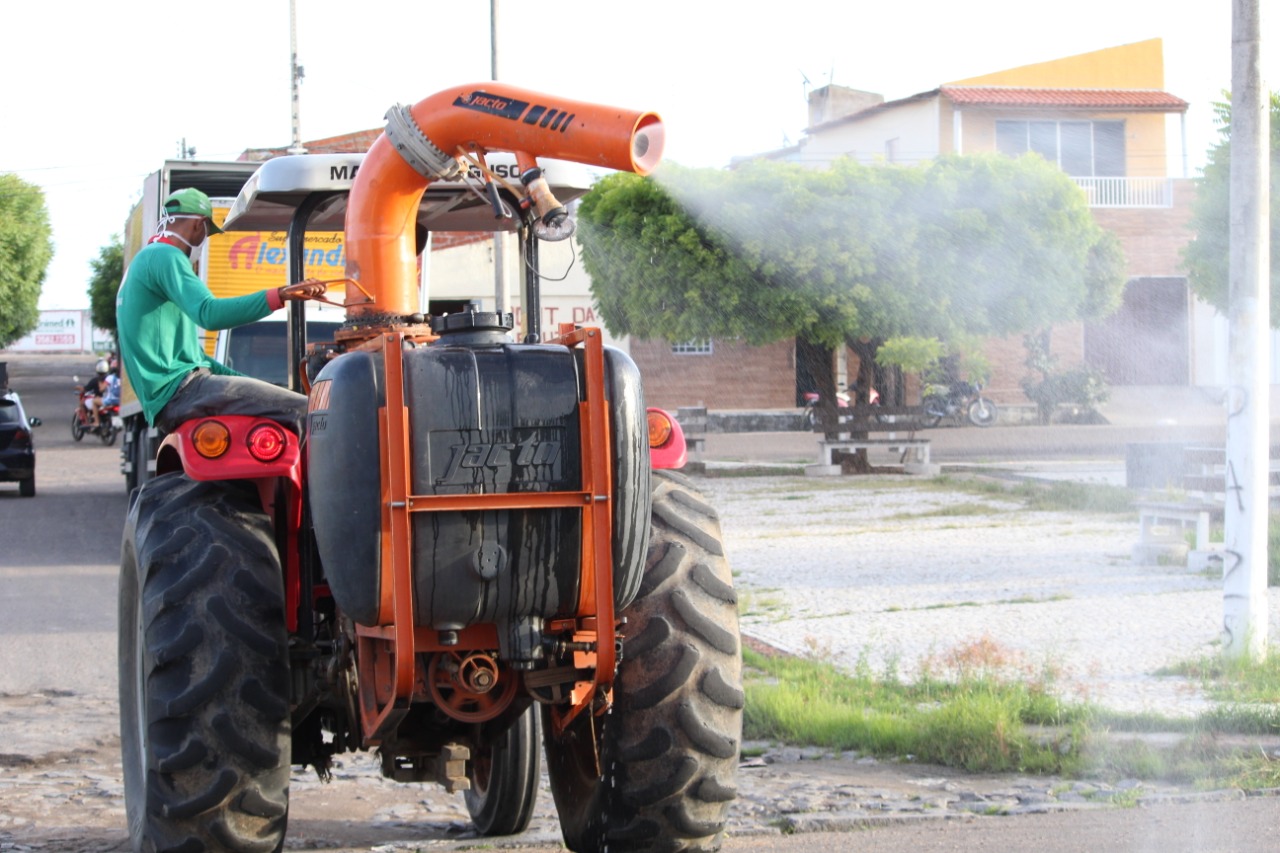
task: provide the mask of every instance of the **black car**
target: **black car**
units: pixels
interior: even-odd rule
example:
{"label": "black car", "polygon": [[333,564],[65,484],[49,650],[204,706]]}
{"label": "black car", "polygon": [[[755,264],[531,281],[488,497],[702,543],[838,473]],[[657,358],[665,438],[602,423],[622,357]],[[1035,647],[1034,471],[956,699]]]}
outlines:
{"label": "black car", "polygon": [[35,451],[30,428],[40,425],[39,418],[27,418],[17,392],[0,390],[0,482],[16,481],[19,486],[20,496],[31,497],[36,494],[35,468]]}

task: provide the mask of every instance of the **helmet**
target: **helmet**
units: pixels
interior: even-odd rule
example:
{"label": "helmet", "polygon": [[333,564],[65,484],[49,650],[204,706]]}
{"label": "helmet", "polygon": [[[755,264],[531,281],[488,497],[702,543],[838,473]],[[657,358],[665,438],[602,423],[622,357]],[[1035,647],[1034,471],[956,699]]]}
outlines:
{"label": "helmet", "polygon": [[95,366],[96,373],[100,375],[105,375],[109,372],[110,368],[109,362],[104,358],[98,360]]}

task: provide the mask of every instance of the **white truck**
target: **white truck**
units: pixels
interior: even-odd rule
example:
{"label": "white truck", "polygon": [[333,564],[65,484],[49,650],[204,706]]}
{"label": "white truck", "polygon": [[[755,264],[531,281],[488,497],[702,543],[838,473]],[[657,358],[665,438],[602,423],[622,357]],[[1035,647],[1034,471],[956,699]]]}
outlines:
{"label": "white truck", "polygon": [[[249,198],[267,196],[272,200],[255,208],[253,230],[212,235],[202,246],[195,270],[217,298],[242,295],[308,277],[335,280],[344,278],[346,258],[342,231],[346,197],[365,154],[347,153],[280,158],[279,166],[259,174],[249,189]],[[346,314],[338,307],[312,302],[295,304],[258,323],[205,336],[207,353],[236,371],[292,388],[302,350],[290,352],[287,330],[290,310],[305,312],[306,341],[328,341]],[[133,208],[125,228],[124,269],[154,233],[164,199],[175,190],[194,186],[210,196],[217,224],[234,215],[233,204],[263,163],[242,161],[169,160],[145,179],[142,198]],[[424,197],[419,220],[423,233],[492,232],[493,212],[483,191],[482,174],[474,167],[465,180],[433,184]],[[122,469],[129,492],[153,476],[160,433],[146,423],[139,403],[122,370]],[[433,299],[426,293],[429,273],[423,274],[422,304],[427,314],[442,314],[493,305],[493,273],[490,267],[476,273],[474,290],[467,293],[452,292]],[[565,203],[582,195],[591,186],[591,172],[579,164],[550,160],[543,163],[550,185]],[[290,252],[289,225],[298,198],[318,191],[329,196],[312,214],[300,251]],[[581,314],[581,305],[552,297],[534,315],[549,318],[548,325]],[[516,173],[514,156],[495,152],[485,163],[493,174],[508,179]],[[334,299],[340,299],[341,287],[333,288]],[[524,300],[516,296],[516,315]],[[292,321],[302,322],[301,312]]]}

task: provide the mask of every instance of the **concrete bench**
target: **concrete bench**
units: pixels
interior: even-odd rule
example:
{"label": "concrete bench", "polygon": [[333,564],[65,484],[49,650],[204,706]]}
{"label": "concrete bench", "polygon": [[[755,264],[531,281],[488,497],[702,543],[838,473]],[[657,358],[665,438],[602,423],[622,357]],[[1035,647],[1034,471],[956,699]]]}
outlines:
{"label": "concrete bench", "polygon": [[930,439],[916,436],[922,425],[922,410],[918,407],[855,406],[837,410],[836,423],[825,429],[819,443],[819,458],[817,463],[806,467],[806,474],[813,476],[836,476],[843,472],[843,457],[862,451],[870,458],[872,452],[893,454],[887,464],[901,466],[904,473],[933,475],[939,473],[939,467],[930,462]]}
{"label": "concrete bench", "polygon": [[[1212,525],[1223,519],[1226,490],[1226,453],[1223,447],[1186,446],[1177,450],[1176,463],[1165,474],[1165,493],[1149,493],[1134,503],[1139,515],[1139,539],[1132,549],[1133,562],[1141,564],[1156,564],[1162,559],[1186,559],[1189,569],[1202,570],[1220,562],[1223,543],[1212,539]],[[1276,487],[1280,485],[1280,471],[1269,471],[1269,492],[1274,496]],[[1169,489],[1177,489],[1185,494],[1179,500],[1168,496]],[[1188,532],[1193,534],[1191,545],[1187,541]]]}
{"label": "concrete bench", "polygon": [[704,457],[708,419],[707,409],[703,407],[678,407],[676,415],[676,419],[679,423],[683,432],[688,452],[688,459],[685,470],[699,472],[705,470]]}

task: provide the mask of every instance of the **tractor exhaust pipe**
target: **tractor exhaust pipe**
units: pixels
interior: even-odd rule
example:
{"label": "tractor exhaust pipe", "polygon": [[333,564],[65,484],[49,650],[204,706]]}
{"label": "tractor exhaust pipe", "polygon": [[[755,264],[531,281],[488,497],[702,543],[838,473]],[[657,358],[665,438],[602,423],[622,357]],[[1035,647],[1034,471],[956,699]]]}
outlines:
{"label": "tractor exhaust pipe", "polygon": [[529,189],[540,214],[549,209],[541,186],[535,185],[538,156],[646,175],[662,160],[664,126],[656,114],[563,99],[493,82],[458,86],[432,95],[410,107],[395,106],[388,113],[386,130],[372,145],[350,191],[345,224],[347,256],[346,277],[360,283],[373,301],[354,305],[367,299],[358,286],[347,285],[350,315],[408,315],[418,311],[415,235],[416,216],[423,192],[432,181],[457,178],[465,167],[457,158],[464,153],[481,159],[488,150],[515,152],[521,173],[530,175]]}

